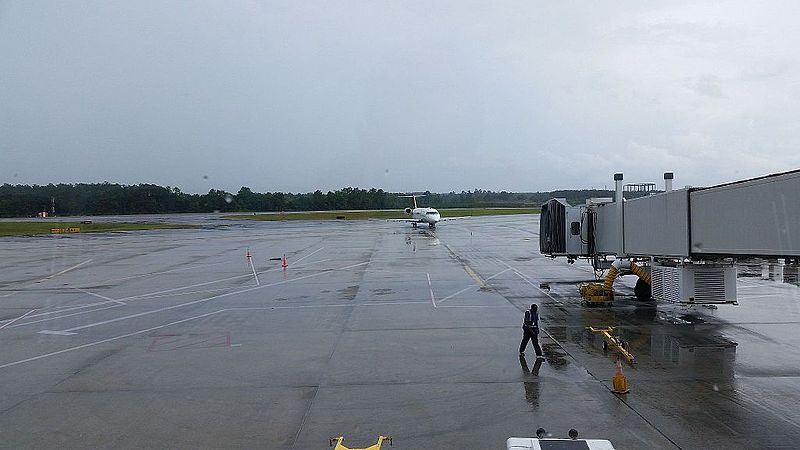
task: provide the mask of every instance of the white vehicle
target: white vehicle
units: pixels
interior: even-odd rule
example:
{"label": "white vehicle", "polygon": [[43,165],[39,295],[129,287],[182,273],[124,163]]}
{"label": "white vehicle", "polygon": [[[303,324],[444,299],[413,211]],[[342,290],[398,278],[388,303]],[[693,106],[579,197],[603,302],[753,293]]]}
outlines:
{"label": "white vehicle", "polygon": [[412,198],[413,204],[413,208],[406,208],[405,213],[410,215],[410,218],[400,219],[389,219],[393,221],[411,223],[415,229],[421,224],[427,224],[430,229],[435,229],[436,223],[443,221],[459,219],[462,217],[442,218],[440,214],[436,209],[429,207],[418,207],[417,205],[416,198],[426,196],[424,195],[409,195],[399,196],[402,198]]}
{"label": "white vehicle", "polygon": [[563,439],[546,437],[547,433],[543,428],[539,428],[536,433],[538,438],[520,438],[512,437],[507,440],[507,450],[615,450],[610,441],[597,439],[577,439],[578,435],[577,430],[573,429],[569,430],[569,439]]}

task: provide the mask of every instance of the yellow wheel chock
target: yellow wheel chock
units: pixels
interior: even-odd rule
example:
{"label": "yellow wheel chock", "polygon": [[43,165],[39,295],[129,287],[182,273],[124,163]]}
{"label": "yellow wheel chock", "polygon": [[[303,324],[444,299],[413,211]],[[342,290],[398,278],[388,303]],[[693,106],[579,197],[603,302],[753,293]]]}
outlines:
{"label": "yellow wheel chock", "polygon": [[593,333],[600,334],[604,339],[604,351],[610,346],[617,351],[627,360],[629,364],[633,364],[635,360],[634,356],[628,351],[626,343],[619,338],[621,337],[613,335],[614,327],[599,328],[591,327],[592,326],[585,328]]}
{"label": "yellow wheel chock", "polygon": [[375,444],[365,448],[355,448],[345,447],[342,443],[345,437],[341,436],[329,439],[329,446],[333,447],[334,443],[336,444],[333,450],[380,450],[382,445],[384,441],[388,441],[391,447],[392,445],[392,438],[388,436],[382,436],[381,434]]}

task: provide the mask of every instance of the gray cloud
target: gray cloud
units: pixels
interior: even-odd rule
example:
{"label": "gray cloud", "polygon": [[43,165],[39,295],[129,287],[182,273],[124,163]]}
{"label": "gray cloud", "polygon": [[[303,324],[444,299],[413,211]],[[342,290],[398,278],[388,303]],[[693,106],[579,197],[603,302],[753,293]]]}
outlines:
{"label": "gray cloud", "polygon": [[766,7],[745,2],[676,3],[645,2],[569,5],[509,1],[490,5],[480,2],[102,2],[73,4],[6,1],[0,7],[0,182],[29,183],[93,181],[152,182],[200,192],[210,188],[303,191],[351,186],[443,191],[482,188],[524,191],[608,185],[612,172],[625,171],[627,181],[657,181],[664,170],[676,171],[676,184],[703,185],[800,166],[798,126],[798,29],[791,20],[800,12],[795,2],[775,2]]}

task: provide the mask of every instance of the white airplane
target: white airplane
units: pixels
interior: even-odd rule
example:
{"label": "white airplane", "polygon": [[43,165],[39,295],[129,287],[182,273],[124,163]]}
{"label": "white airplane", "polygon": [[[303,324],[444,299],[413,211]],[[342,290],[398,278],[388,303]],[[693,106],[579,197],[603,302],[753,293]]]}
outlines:
{"label": "white airplane", "polygon": [[435,229],[437,223],[441,221],[445,221],[459,219],[463,217],[456,217],[442,218],[440,214],[436,209],[428,207],[418,207],[417,205],[416,198],[426,196],[424,195],[405,195],[400,198],[412,198],[413,204],[413,208],[405,208],[405,213],[411,215],[411,218],[399,219],[389,219],[398,222],[412,223],[413,227],[416,228],[421,224],[427,224],[430,229]]}

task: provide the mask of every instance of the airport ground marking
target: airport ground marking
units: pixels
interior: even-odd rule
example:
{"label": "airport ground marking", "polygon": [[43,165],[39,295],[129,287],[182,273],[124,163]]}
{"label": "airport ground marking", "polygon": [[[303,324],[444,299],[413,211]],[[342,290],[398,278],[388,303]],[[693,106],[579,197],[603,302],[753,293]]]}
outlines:
{"label": "airport ground marking", "polygon": [[[28,319],[50,315],[61,314],[56,316],[43,319],[16,324],[10,327],[13,328],[69,317],[91,313],[108,309],[128,304],[120,304],[119,300],[107,301],[64,308],[54,311],[45,312],[31,315]],[[82,309],[93,306],[106,305],[110,303],[115,303],[110,306],[88,310],[70,314],[63,314],[65,312],[72,311],[78,309]],[[122,299],[145,299],[156,298],[159,296],[149,296],[150,294],[146,294],[147,296],[142,296],[126,297]],[[198,293],[217,292],[224,289],[210,291],[203,291],[185,292],[173,295],[184,295],[192,293]],[[325,273],[334,270],[344,270],[349,267],[338,269],[328,269],[318,273]],[[291,280],[284,280],[278,283],[282,283]],[[311,263],[303,266],[306,267],[312,263]],[[11,325],[7,323],[5,326]],[[240,275],[235,278],[240,278]],[[11,320],[5,321],[10,322]]]}
{"label": "airport ground marking", "polygon": [[[427,301],[411,301],[407,302],[387,302],[368,304],[360,304],[356,305],[348,304],[308,305],[263,307],[238,307],[226,308],[206,313],[148,328],[72,347],[0,365],[0,369],[3,369],[74,351],[83,349],[126,338],[135,336],[198,319],[207,317],[226,312],[235,311],[261,310],[280,309],[296,309],[315,308],[338,307],[369,306],[389,306],[401,304],[427,304]],[[65,336],[77,334],[66,331],[42,330],[41,334],[63,335]],[[231,346],[239,346],[242,344],[234,344]]]}
{"label": "airport ground marking", "polygon": [[120,305],[125,305],[127,304],[122,301],[118,300],[89,291],[82,288],[76,287],[74,289],[84,293],[107,301],[110,302],[116,303]]}
{"label": "airport ground marking", "polygon": [[[116,302],[105,301],[101,302],[97,302],[88,304],[76,305],[72,306],[66,305],[57,310],[49,311],[31,315],[29,319],[57,314],[61,314],[67,312],[79,309],[82,309],[94,306],[106,305],[110,303],[115,303],[116,306],[123,306]],[[22,324],[14,325],[17,326],[34,323],[38,323],[45,320],[51,320],[52,318],[39,321],[29,322]],[[64,316],[57,316],[60,317],[68,317],[76,314],[69,314]],[[101,308],[96,310],[108,309],[106,308]],[[84,312],[90,312],[89,310]]]}
{"label": "airport ground marking", "polygon": [[210,316],[224,311],[224,309],[188,318],[187,318],[161,325],[109,338],[52,352],[0,365],[0,369],[6,368],[42,359],[58,355],[69,352],[91,347],[113,341],[142,334],[170,326]]}
{"label": "airport ground marking", "polygon": [[[141,299],[154,298],[173,292],[180,291],[182,290],[216,283],[226,281],[242,278],[250,277],[249,273],[244,275],[240,275],[214,280],[207,282],[183,286],[175,288],[127,297],[120,299],[121,300]],[[272,272],[282,270],[282,268],[275,268],[256,272],[263,274],[268,272]],[[302,266],[294,267],[296,268],[305,267],[329,260],[322,260],[309,263]]]}
{"label": "airport ground marking", "polygon": [[326,274],[334,271],[347,269],[367,264],[369,262],[364,262],[339,268],[326,270],[316,273],[262,285],[225,293],[210,297],[151,310],[110,319],[67,329],[60,331],[72,332],[84,329],[139,317],[171,310],[187,306],[205,303],[213,300],[253,291],[268,287],[285,284]]}
{"label": "airport ground marking", "polygon": [[552,300],[559,305],[563,305],[563,303],[555,298],[548,292],[543,289],[528,279],[528,277],[523,274],[517,269],[513,267],[498,258],[497,261],[509,268],[513,270],[516,275],[524,281],[538,290],[544,294]]}
{"label": "airport ground marking", "polygon": [[471,267],[465,264],[463,266],[464,269],[469,275],[471,277],[475,280],[478,285],[484,285],[485,282],[481,278]]}
{"label": "airport ground marking", "polygon": [[221,262],[198,264],[175,268],[163,271],[153,272],[141,274],[109,279],[102,281],[104,283],[115,282],[120,281],[124,281],[132,279],[166,274],[183,271],[204,267],[211,266],[227,264],[231,264],[233,261],[221,261]]}
{"label": "airport ground marking", "polygon": [[470,289],[477,287],[482,287],[486,285],[486,282],[503,274],[514,269],[508,268],[487,278],[480,284],[473,284],[466,287],[458,291],[443,298],[438,301],[438,305],[440,305],[444,302]]}
{"label": "airport ground marking", "polygon": [[6,327],[23,318],[27,316],[37,310],[38,309],[33,309],[18,317],[13,319],[6,323],[1,326],[0,325],[0,329],[6,328]]}
{"label": "airport ground marking", "polygon": [[78,334],[76,333],[63,331],[51,330],[42,330],[38,332],[39,334],[58,335],[68,336]]}
{"label": "airport ground marking", "polygon": [[318,249],[309,254],[306,255],[301,258],[300,258],[293,262],[296,264],[305,259],[315,254],[324,249],[324,247],[322,247]]}
{"label": "airport ground marking", "polygon": [[23,323],[19,323],[9,326],[9,328],[15,328],[53,320],[75,316],[109,309],[122,307],[117,304],[113,304],[102,308],[98,308],[59,316],[51,317],[46,318],[33,321],[28,321]]}
{"label": "airport ground marking", "polygon": [[431,302],[434,308],[438,308],[437,307],[431,281],[430,274],[426,273],[430,296]]}
{"label": "airport ground marking", "polygon": [[40,282],[48,280],[76,269],[94,260],[90,257],[89,259],[70,267],[40,279],[27,283],[4,295],[0,296],[4,298],[12,296],[20,290]]}
{"label": "airport ground marking", "polygon": [[256,271],[253,263],[252,258],[248,258],[249,264],[252,270],[253,275],[255,279],[257,287],[258,286],[260,286],[260,281],[259,283],[258,275]]}
{"label": "airport ground marking", "polygon": [[305,305],[298,305],[290,306],[286,305],[276,306],[250,307],[234,307],[226,308],[225,311],[248,311],[252,310],[301,309],[333,308],[342,307],[388,306],[405,305],[417,305],[428,304],[428,301],[406,301],[404,302],[385,302],[363,303],[354,305],[352,304],[327,304]]}

